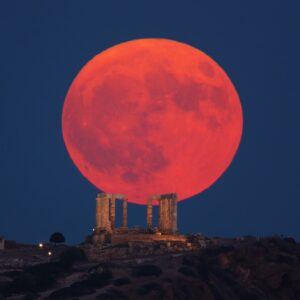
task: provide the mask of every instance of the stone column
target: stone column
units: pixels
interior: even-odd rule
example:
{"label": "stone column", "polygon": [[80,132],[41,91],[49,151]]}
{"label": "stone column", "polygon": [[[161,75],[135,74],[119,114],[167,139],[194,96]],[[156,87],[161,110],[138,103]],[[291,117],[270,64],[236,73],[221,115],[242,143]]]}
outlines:
{"label": "stone column", "polygon": [[177,230],[177,195],[175,194],[165,194],[160,196],[159,203],[159,229],[162,233],[169,234],[173,234],[178,231]]}
{"label": "stone column", "polygon": [[100,193],[97,195],[96,202],[96,229],[97,231],[101,230],[105,230],[110,231],[111,229],[109,218],[109,199],[107,194],[105,193]]}
{"label": "stone column", "polygon": [[163,232],[164,232],[165,228],[166,210],[166,202],[167,200],[163,198],[161,199],[159,199],[159,222],[158,226],[160,231]]}
{"label": "stone column", "polygon": [[128,227],[127,218],[128,213],[127,204],[128,204],[127,202],[127,198],[125,197],[123,198],[122,207],[122,226],[123,228],[127,228]]}
{"label": "stone column", "polygon": [[110,215],[109,216],[111,227],[113,230],[115,227],[115,198],[114,194],[111,194],[110,197],[110,204],[109,211]]}
{"label": "stone column", "polygon": [[150,229],[151,229],[153,225],[152,223],[153,213],[152,198],[149,198],[147,204],[147,228]]}

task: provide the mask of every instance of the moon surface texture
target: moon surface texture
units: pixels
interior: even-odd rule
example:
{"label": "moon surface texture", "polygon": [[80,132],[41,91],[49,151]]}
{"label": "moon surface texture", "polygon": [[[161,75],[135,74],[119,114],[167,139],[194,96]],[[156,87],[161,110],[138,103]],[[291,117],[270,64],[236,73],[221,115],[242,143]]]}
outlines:
{"label": "moon surface texture", "polygon": [[231,163],[240,143],[243,124],[242,110],[239,97],[230,79],[219,65],[205,53],[189,45],[171,40],[154,38],[129,41],[112,47],[98,54],[85,65],[71,84],[64,103],[62,118],[63,138],[70,156],[81,173],[94,185],[102,191],[110,193],[126,194],[130,203],[145,204],[150,195],[177,192],[180,201],[197,194],[208,188],[221,176]]}

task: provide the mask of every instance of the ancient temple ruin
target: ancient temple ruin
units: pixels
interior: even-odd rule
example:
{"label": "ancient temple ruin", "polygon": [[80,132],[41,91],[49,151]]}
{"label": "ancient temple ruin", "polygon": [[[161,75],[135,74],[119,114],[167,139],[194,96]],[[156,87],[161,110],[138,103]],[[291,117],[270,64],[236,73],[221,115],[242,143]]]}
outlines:
{"label": "ancient temple ruin", "polygon": [[115,229],[115,202],[117,198],[123,201],[122,226],[123,228],[127,228],[127,199],[125,195],[101,193],[99,193],[96,198],[96,230],[97,232],[101,231],[105,231],[110,232]]}
{"label": "ancient temple ruin", "polygon": [[172,234],[176,232],[177,232],[177,195],[175,194],[165,194],[160,196],[159,201],[159,228],[162,233],[167,233]]}
{"label": "ancient temple ruin", "polygon": [[[144,229],[128,228],[128,200],[125,195],[119,194],[99,193],[96,198],[96,227],[93,236],[93,243],[104,243],[108,242],[112,243],[133,240],[182,240],[183,236],[179,235],[177,231],[177,194],[174,193],[158,195],[153,195],[148,198],[146,209],[146,221],[147,227]],[[122,225],[119,229],[115,227],[115,208],[116,200],[122,200]],[[158,226],[153,226],[153,202],[159,203],[159,217]]]}

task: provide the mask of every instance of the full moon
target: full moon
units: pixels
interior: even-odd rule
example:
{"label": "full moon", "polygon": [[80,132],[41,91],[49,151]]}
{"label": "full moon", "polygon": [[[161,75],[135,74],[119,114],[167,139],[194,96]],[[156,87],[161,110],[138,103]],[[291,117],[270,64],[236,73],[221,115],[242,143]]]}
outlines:
{"label": "full moon", "polygon": [[150,195],[177,192],[180,201],[200,193],[212,185],[225,171],[233,160],[241,139],[243,123],[242,109],[238,95],[230,79],[221,67],[211,58],[200,50],[186,44],[171,40],[154,38],[135,40],[116,45],[98,54],[85,65],[75,78],[70,87],[65,100],[62,115],[62,124],[63,138],[70,157],[83,176],[99,189],[109,193],[126,194],[130,203],[145,204]]}

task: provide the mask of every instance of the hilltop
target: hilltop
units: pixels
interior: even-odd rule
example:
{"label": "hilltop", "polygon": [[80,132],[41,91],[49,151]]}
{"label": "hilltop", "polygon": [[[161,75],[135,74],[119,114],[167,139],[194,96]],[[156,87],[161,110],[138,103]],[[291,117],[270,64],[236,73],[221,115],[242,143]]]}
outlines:
{"label": "hilltop", "polygon": [[[59,247],[56,255],[49,261],[42,260],[22,265],[10,265],[2,259],[10,250],[0,252],[0,299],[152,299],[174,299],[241,300],[280,299],[300,299],[300,246],[291,238],[275,237],[259,239],[250,237],[237,239],[206,239],[206,245],[193,246],[200,241],[194,238],[190,247],[185,248],[166,245],[162,243],[158,244],[149,252],[144,252],[142,244],[124,244],[102,249],[102,253],[115,253],[109,259],[101,259],[97,262],[87,260],[85,245],[78,248]],[[116,253],[124,253],[124,251],[133,252],[127,257],[120,256]],[[31,261],[27,252],[27,262]],[[19,257],[23,251],[19,250]]]}

